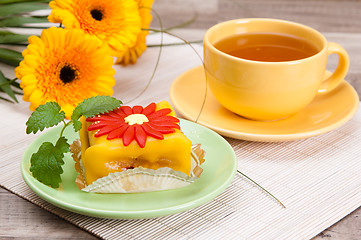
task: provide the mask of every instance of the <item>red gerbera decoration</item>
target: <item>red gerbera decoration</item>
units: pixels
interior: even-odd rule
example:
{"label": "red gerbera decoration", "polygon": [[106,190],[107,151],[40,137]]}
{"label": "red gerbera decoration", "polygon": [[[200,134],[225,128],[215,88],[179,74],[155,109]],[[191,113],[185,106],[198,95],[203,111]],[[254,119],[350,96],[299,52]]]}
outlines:
{"label": "red gerbera decoration", "polygon": [[[179,123],[179,119],[167,115],[172,112],[170,108],[164,108],[156,111],[156,103],[152,103],[144,108],[141,106],[135,106],[132,108],[128,106],[122,106],[108,113],[107,113],[87,119],[88,122],[94,122],[88,127],[88,131],[98,130],[94,136],[99,137],[108,134],[107,139],[110,140],[118,138],[122,138],[124,146],[128,146],[134,139],[142,149],[144,147],[148,136],[158,139],[164,139],[163,134],[175,133],[175,129],[180,129]],[[140,121],[132,121],[132,118]]]}

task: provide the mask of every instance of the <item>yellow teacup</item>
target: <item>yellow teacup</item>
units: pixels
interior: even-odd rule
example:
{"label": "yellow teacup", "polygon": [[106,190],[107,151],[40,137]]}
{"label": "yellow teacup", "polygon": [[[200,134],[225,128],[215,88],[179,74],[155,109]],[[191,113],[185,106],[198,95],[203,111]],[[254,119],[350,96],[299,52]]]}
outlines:
{"label": "yellow teacup", "polygon": [[[275,120],[284,118],[298,112],[307,106],[318,93],[327,93],[336,88],[344,79],[349,67],[349,58],[347,52],[339,44],[327,41],[321,33],[305,25],[282,20],[270,19],[256,19],[241,19],[224,22],[211,27],[206,33],[204,39],[204,60],[209,87],[216,98],[224,107],[237,114],[250,119],[259,120]],[[214,45],[221,40],[237,34],[248,33],[258,33],[261,32],[273,33],[290,35],[307,40],[317,48],[317,52],[311,56],[297,60],[273,62],[250,60],[232,56],[217,49]],[[324,79],[328,55],[335,53],[339,55],[339,63],[333,74],[328,79]]]}

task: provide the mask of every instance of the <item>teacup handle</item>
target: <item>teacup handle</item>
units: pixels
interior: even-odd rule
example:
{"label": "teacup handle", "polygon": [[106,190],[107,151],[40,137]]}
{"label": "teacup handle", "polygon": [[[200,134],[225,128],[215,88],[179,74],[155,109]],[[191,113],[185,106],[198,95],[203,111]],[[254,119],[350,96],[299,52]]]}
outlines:
{"label": "teacup handle", "polygon": [[334,42],[329,42],[328,45],[328,53],[327,51],[328,56],[335,53],[339,55],[339,59],[337,68],[336,69],[331,76],[324,80],[319,90],[317,91],[320,93],[325,93],[330,91],[336,88],[340,83],[344,81],[344,77],[345,77],[348,71],[349,67],[349,57],[345,49],[340,45]]}

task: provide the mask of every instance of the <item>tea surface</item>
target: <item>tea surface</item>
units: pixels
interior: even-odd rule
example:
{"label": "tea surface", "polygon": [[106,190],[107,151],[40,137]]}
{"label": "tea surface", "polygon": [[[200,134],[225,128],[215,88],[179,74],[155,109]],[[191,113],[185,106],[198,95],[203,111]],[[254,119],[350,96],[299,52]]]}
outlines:
{"label": "tea surface", "polygon": [[235,35],[221,40],[215,43],[214,46],[219,50],[233,56],[244,59],[257,61],[272,62],[277,62],[297,60],[309,57],[315,54],[319,51],[313,43],[305,39],[296,36],[276,33],[256,32],[258,33],[248,33]]}

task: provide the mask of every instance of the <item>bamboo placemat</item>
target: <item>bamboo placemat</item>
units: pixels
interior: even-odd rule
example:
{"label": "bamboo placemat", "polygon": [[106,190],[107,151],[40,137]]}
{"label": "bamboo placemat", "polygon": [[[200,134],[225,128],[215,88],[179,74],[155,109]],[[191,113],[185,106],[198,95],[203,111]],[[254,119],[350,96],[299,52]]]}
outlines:
{"label": "bamboo placemat", "polygon": [[[220,195],[210,202],[189,211],[169,216],[151,219],[137,220],[123,220],[103,219],[84,216],[60,209],[42,200],[29,189],[22,179],[20,171],[20,162],[22,155],[28,144],[34,140],[36,136],[25,134],[25,123],[30,113],[27,102],[14,105],[1,102],[0,111],[4,115],[0,120],[1,135],[0,162],[0,186],[82,228],[101,238],[108,239],[279,239],[305,239],[313,237],[360,206],[361,200],[361,147],[361,112],[360,108],[352,120],[336,130],[320,136],[292,142],[266,143],[250,142],[232,139],[227,139],[234,149],[238,160],[238,169],[252,178],[276,196],[286,205],[286,209],[279,206],[276,202],[247,180],[237,174],[230,186]],[[191,59],[192,52],[186,47],[164,47],[162,60],[155,79],[150,88],[134,103],[144,103],[168,98],[167,92],[172,80],[186,70],[199,64],[197,58]],[[151,71],[158,49],[149,49],[137,65],[125,68],[117,67],[117,84],[115,88],[116,96],[128,100],[143,88]],[[201,53],[201,46],[196,47]]]}

